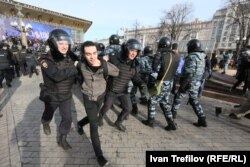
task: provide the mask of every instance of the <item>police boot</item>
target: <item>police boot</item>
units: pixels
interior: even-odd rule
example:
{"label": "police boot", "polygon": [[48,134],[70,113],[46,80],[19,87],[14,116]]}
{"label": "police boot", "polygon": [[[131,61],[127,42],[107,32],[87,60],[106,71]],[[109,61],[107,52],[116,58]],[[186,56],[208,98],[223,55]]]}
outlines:
{"label": "police boot", "polygon": [[43,130],[46,135],[50,135],[51,134],[51,130],[49,125],[50,124],[46,123],[44,124],[43,125]]}
{"label": "police boot", "polygon": [[168,118],[167,120],[168,124],[165,128],[165,130],[169,131],[172,130],[176,130],[177,128],[176,124],[173,120],[173,119]]}
{"label": "police boot", "polygon": [[147,105],[148,101],[146,97],[141,97],[140,100],[140,104]]}
{"label": "police boot", "polygon": [[153,118],[148,117],[148,119],[146,120],[142,120],[142,122],[143,124],[152,128],[154,127],[154,123],[155,119]]}
{"label": "police boot", "polygon": [[202,126],[203,127],[207,127],[206,117],[200,117],[199,116],[198,121],[197,123],[193,123],[194,125],[198,127]]}
{"label": "police boot", "polygon": [[132,106],[132,110],[131,114],[133,115],[137,115],[138,113],[138,109],[137,104],[133,104]]}
{"label": "police boot", "polygon": [[0,88],[3,88],[2,84],[0,84]]}
{"label": "police boot", "polygon": [[58,143],[59,147],[60,146],[65,150],[71,149],[72,148],[70,144],[68,143],[66,139],[67,137],[67,135],[60,135]]}

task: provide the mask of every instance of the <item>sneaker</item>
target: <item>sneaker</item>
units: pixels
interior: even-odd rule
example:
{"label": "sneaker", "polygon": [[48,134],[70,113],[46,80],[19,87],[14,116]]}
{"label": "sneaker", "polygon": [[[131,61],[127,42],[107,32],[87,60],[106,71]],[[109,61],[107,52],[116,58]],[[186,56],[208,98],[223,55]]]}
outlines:
{"label": "sneaker", "polygon": [[126,130],[126,127],[122,125],[122,123],[118,121],[116,121],[115,124],[114,124],[117,129],[123,132],[127,131]]}
{"label": "sneaker", "polygon": [[83,132],[83,127],[81,125],[80,126],[78,122],[77,124],[77,131],[79,135],[83,135],[84,131]]}
{"label": "sneaker", "polygon": [[47,123],[45,124],[43,124],[43,130],[46,135],[50,135],[51,134],[51,130],[49,124]]}
{"label": "sneaker", "polygon": [[102,167],[104,167],[108,165],[109,163],[109,162],[104,156],[100,156],[98,157],[97,158],[98,164]]}

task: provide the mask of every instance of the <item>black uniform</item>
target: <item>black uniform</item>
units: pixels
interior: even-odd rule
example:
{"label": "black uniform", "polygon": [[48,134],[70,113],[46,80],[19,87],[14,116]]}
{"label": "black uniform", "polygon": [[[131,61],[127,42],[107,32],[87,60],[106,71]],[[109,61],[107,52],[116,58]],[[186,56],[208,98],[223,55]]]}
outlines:
{"label": "black uniform", "polygon": [[13,45],[11,50],[12,50],[14,62],[15,74],[16,72],[17,77],[20,77],[20,63],[21,65],[20,53],[16,45]]}
{"label": "black uniform", "polygon": [[[12,55],[7,49],[7,45],[5,44],[1,44],[0,49],[0,88],[2,88],[2,83],[5,77],[6,81],[6,85],[9,87],[11,87],[12,73],[12,69],[14,64],[13,60]],[[6,47],[6,49],[3,49],[3,47]]]}
{"label": "black uniform", "polygon": [[[40,98],[45,104],[45,109],[41,119],[41,121],[43,124],[44,133],[48,135],[51,133],[49,123],[52,119],[55,111],[59,106],[59,111],[62,118],[59,127],[59,139],[58,144],[66,150],[72,148],[69,144],[66,139],[71,127],[72,120],[71,111],[71,104],[72,96],[71,89],[75,80],[75,77],[78,72],[75,66],[74,67],[74,62],[71,58],[69,53],[70,51],[71,41],[72,41],[68,33],[63,30],[59,29],[55,29],[50,32],[48,42],[50,49],[50,54],[43,56],[39,59],[44,83],[40,84],[41,87]],[[63,50],[64,46],[63,45],[67,43],[68,47],[67,53],[61,53],[58,49],[59,46]]]}
{"label": "black uniform", "polygon": [[[40,99],[45,102],[45,110],[42,117],[42,123],[48,123],[52,120],[54,112],[58,106],[61,111],[62,117],[65,117],[66,120],[63,120],[66,124],[60,126],[64,126],[59,128],[59,132],[62,134],[67,134],[70,129],[72,119],[71,118],[70,106],[72,96],[71,89],[74,82],[75,76],[77,73],[74,63],[69,57],[65,58],[58,62],[57,62],[50,56],[49,55],[41,57],[40,61],[42,73],[43,78],[44,82],[41,86],[41,90]],[[64,108],[60,107],[66,105],[70,105]]]}
{"label": "black uniform", "polygon": [[38,62],[37,63],[37,58],[33,54],[31,50],[27,50],[27,53],[25,57],[25,61],[27,66],[27,71],[29,75],[29,77],[32,77],[33,73],[36,73],[36,75],[39,75],[38,71],[36,67],[36,66]]}

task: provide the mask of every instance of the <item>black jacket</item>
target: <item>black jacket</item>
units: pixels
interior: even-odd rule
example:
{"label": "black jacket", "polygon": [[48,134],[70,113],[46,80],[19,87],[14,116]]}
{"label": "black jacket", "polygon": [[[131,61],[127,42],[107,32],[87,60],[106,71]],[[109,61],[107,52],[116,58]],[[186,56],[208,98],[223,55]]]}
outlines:
{"label": "black jacket", "polygon": [[71,89],[73,85],[75,78],[75,77],[78,72],[74,65],[74,61],[68,56],[60,61],[55,61],[52,56],[49,54],[48,55],[44,55],[39,59],[44,83],[40,85],[41,87],[40,99],[43,101],[48,102],[61,102],[66,100],[72,97]]}

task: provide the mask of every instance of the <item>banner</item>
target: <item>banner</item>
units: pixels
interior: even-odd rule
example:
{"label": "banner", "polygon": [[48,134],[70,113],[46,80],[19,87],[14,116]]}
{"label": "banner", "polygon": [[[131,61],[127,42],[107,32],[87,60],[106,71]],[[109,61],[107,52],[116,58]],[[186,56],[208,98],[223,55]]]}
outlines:
{"label": "banner", "polygon": [[[25,25],[29,24],[28,23],[32,26],[32,30],[28,32],[27,33],[27,38],[30,39],[38,39],[43,41],[47,40],[48,36],[49,36],[49,32],[53,30],[54,29],[59,28],[65,30],[71,37],[72,35],[72,31],[70,28],[66,28],[64,27],[51,25],[34,21],[26,20],[28,19],[23,19],[24,26]],[[2,40],[6,38],[6,36],[20,36],[20,32],[11,26],[11,22],[15,22],[14,21],[18,23],[19,28],[20,30],[20,22],[19,18],[9,17],[2,15],[0,15],[0,40]]]}

